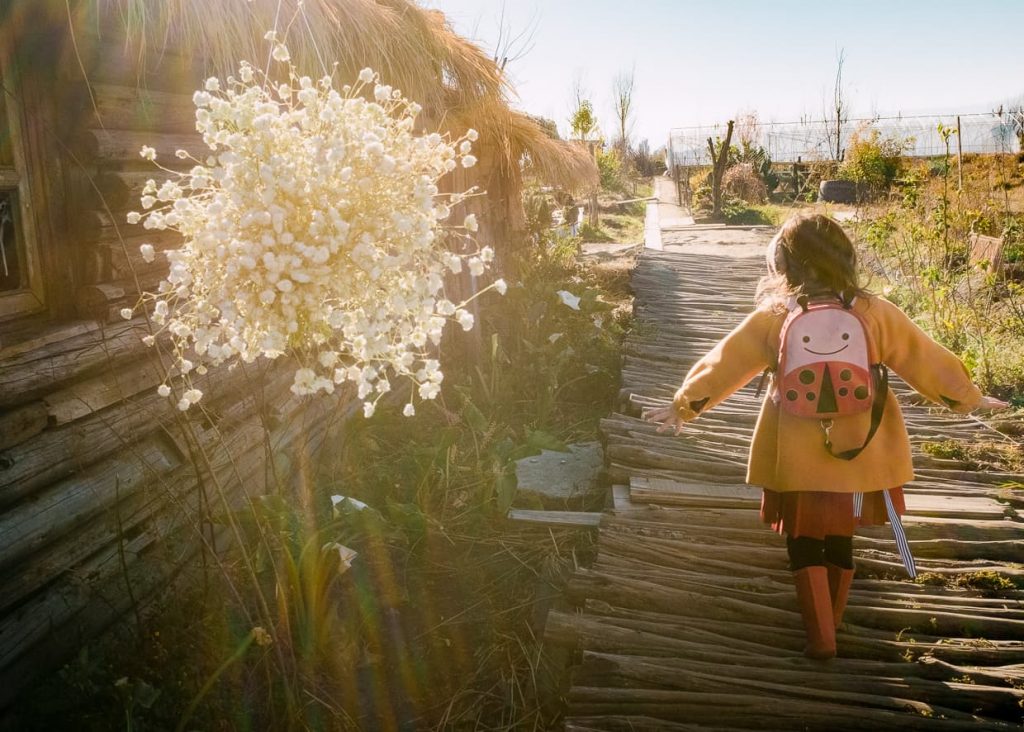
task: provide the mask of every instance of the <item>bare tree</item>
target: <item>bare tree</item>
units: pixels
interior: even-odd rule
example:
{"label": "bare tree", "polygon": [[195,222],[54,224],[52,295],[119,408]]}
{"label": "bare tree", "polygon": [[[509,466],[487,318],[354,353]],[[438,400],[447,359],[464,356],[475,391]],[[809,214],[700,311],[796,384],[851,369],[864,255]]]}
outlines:
{"label": "bare tree", "polygon": [[522,58],[530,52],[535,46],[535,37],[539,24],[540,19],[539,12],[535,12],[527,24],[520,31],[514,31],[506,14],[506,2],[503,0],[498,20],[498,34],[494,47],[493,60],[498,66],[500,70],[504,71],[508,64]]}
{"label": "bare tree", "polygon": [[738,111],[735,122],[735,135],[740,143],[741,149],[752,148],[758,141],[758,129],[760,124],[757,111],[752,109]]}
{"label": "bare tree", "polygon": [[613,104],[619,135],[617,142],[624,160],[629,150],[629,138],[631,123],[631,118],[633,114],[633,101],[635,85],[635,66],[628,71],[620,71],[613,80]]}
{"label": "bare tree", "polygon": [[849,119],[849,111],[842,77],[845,60],[845,49],[840,49],[838,56],[831,105],[826,105],[825,115],[826,123],[826,129],[825,133],[830,155],[834,161],[839,162],[843,158],[842,139],[842,129]]}
{"label": "bare tree", "polygon": [[572,77],[570,93],[571,97],[572,111],[574,112],[581,106],[582,102],[589,99],[591,95],[586,82],[584,69],[576,68]]}
{"label": "bare tree", "polygon": [[718,221],[721,217],[722,205],[722,186],[724,175],[728,167],[731,142],[734,130],[734,120],[728,120],[726,136],[716,156],[716,147],[712,138],[706,138],[712,162],[712,218]]}

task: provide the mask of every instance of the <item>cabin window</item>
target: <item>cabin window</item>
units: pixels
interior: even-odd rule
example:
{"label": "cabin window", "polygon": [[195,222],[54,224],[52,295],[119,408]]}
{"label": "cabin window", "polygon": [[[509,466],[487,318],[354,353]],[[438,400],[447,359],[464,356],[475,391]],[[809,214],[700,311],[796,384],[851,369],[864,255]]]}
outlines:
{"label": "cabin window", "polygon": [[31,225],[28,184],[24,172],[25,156],[23,150],[22,124],[19,116],[20,106],[7,97],[13,87],[13,80],[0,69],[0,77],[4,82],[0,97],[0,321],[44,310],[43,283],[39,266],[38,245]]}
{"label": "cabin window", "polygon": [[20,262],[23,258],[19,252],[18,239],[18,226],[15,220],[15,213],[17,209],[17,193],[15,189],[0,189],[0,292],[7,292],[16,291],[22,288],[24,284],[22,279]]}

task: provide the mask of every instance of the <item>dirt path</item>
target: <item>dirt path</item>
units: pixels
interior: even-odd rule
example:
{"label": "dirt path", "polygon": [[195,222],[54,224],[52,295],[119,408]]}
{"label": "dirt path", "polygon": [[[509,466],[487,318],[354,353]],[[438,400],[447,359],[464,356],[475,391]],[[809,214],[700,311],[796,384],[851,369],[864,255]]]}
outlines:
{"label": "dirt path", "polygon": [[690,211],[684,207],[679,206],[674,183],[670,178],[660,176],[654,178],[654,193],[658,199],[658,211],[660,224],[663,229],[672,229],[694,225],[694,220]]}
{"label": "dirt path", "polygon": [[697,224],[688,210],[678,205],[673,181],[665,177],[656,177],[653,185],[659,202],[649,204],[646,248],[660,251],[735,257],[763,257],[764,251],[774,231],[774,227],[756,226],[729,226],[722,224]]}

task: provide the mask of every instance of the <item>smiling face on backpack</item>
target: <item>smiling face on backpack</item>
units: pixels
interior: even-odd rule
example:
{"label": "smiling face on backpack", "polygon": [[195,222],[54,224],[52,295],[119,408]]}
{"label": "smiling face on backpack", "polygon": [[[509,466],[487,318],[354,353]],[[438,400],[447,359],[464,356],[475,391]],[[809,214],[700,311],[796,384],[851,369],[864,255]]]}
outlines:
{"label": "smiling face on backpack", "polygon": [[857,317],[851,313],[833,309],[826,318],[807,317],[794,320],[786,337],[790,347],[787,353],[787,370],[807,364],[827,361],[855,363],[868,361],[868,349],[863,327]]}

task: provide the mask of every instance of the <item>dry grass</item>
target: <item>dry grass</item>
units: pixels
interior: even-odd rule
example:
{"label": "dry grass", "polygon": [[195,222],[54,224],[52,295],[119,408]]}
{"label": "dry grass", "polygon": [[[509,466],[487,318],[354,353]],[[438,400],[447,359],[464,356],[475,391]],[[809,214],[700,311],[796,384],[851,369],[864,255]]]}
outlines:
{"label": "dry grass", "polygon": [[985,470],[1012,473],[1018,473],[1024,470],[1024,447],[1011,438],[1001,441],[968,442],[952,439],[922,443],[922,451],[937,458],[962,461],[969,470]]}
{"label": "dry grass", "polygon": [[615,312],[626,318],[631,317],[633,304],[632,275],[636,262],[637,247],[624,252],[612,253],[596,253],[581,257],[581,261],[587,269],[590,279],[602,290],[602,299],[615,307]]}
{"label": "dry grass", "polygon": [[508,139],[513,150],[517,149],[528,158],[527,172],[539,180],[570,190],[589,190],[599,185],[599,176],[597,167],[592,156],[586,148],[580,144],[552,139],[535,120],[524,114],[511,111],[508,129]]}
{"label": "dry grass", "polygon": [[590,188],[597,180],[596,164],[584,151],[571,144],[550,138],[535,121],[509,107],[507,80],[492,58],[476,45],[455,33],[442,13],[421,8],[410,0],[217,0],[97,0],[97,18],[74,17],[82,32],[94,26],[125,37],[133,55],[141,61],[149,50],[172,48],[205,60],[209,72],[223,77],[233,72],[242,58],[258,63],[269,58],[270,47],[263,34],[277,28],[278,37],[287,44],[298,69],[313,76],[331,72],[336,62],[340,79],[352,79],[366,65],[381,73],[382,79],[424,106],[423,124],[460,133],[469,126],[481,132],[481,160],[490,156],[505,184],[501,187],[511,200],[517,199],[524,169],[545,182],[568,188]]}
{"label": "dry grass", "polygon": [[750,163],[743,163],[733,166],[728,169],[723,177],[723,189],[726,194],[734,196],[749,203],[762,204],[767,201],[768,195],[766,185]]}
{"label": "dry grass", "polygon": [[204,0],[97,0],[100,18],[114,18],[131,43],[140,49],[161,49],[171,46],[207,59],[212,72],[223,75],[233,72],[241,58],[256,62],[269,57],[269,45],[263,38],[268,29],[276,29],[280,39],[287,43],[299,68],[311,74],[329,73],[335,60],[343,76],[352,76],[365,66],[372,66],[390,83],[421,102],[428,111],[444,110],[452,103],[467,105],[480,97],[500,97],[506,92],[504,79],[493,61],[474,45],[453,32],[441,13],[424,10],[409,0],[308,0],[301,4],[296,0],[221,0],[215,3]]}

